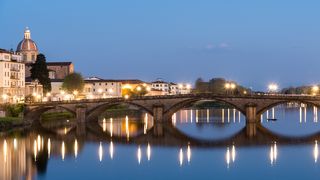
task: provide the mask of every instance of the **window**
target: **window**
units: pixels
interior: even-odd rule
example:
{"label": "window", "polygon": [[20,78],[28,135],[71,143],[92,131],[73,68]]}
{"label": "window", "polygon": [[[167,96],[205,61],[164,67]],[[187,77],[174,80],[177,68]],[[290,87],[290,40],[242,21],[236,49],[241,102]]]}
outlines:
{"label": "window", "polygon": [[105,89],[106,93],[108,90],[109,89]]}
{"label": "window", "polygon": [[107,85],[107,83],[104,84]]}
{"label": "window", "polygon": [[95,89],[93,89],[93,92],[95,92]]}
{"label": "window", "polygon": [[114,85],[114,83],[111,84]]}
{"label": "window", "polygon": [[101,83],[98,84],[101,86]]}

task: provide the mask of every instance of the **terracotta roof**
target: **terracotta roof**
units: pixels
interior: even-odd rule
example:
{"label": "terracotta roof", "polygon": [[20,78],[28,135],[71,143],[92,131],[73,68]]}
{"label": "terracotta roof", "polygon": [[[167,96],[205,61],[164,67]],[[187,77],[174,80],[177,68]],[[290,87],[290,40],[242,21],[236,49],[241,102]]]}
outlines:
{"label": "terracotta roof", "polygon": [[38,51],[37,45],[36,44],[33,40],[29,39],[24,39],[18,44],[17,48],[17,52],[26,51]]}

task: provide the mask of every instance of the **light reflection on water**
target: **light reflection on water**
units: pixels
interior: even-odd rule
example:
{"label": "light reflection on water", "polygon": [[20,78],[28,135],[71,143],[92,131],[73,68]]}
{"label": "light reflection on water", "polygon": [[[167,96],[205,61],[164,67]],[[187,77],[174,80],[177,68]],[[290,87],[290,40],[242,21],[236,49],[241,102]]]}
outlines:
{"label": "light reflection on water", "polygon": [[109,133],[110,137],[116,136],[119,137],[126,137],[129,141],[130,137],[134,137],[141,134],[146,134],[149,129],[152,128],[153,124],[153,118],[147,113],[143,113],[143,118],[135,117],[129,117],[128,115],[122,116],[124,117],[110,118],[109,119],[103,118],[100,122],[99,120],[99,124],[102,128],[104,133]]}
{"label": "light reflection on water", "polygon": [[[50,133],[32,131],[21,135],[12,134],[0,137],[0,179],[112,179],[143,179],[147,178],[158,179],[175,179],[179,178],[188,179],[213,179],[245,179],[250,174],[249,179],[316,179],[320,175],[318,139],[308,142],[297,144],[285,144],[273,139],[266,143],[257,145],[253,144],[246,145],[242,143],[245,139],[229,142],[224,144],[207,146],[198,146],[191,141],[187,142],[178,139],[177,144],[167,144],[173,137],[167,138],[169,134],[164,134],[159,137],[152,135],[150,130],[153,124],[144,113],[142,118],[136,119],[134,117],[110,118],[100,121],[99,126],[105,136],[97,138],[89,130],[85,136],[77,136],[75,131],[69,130],[67,134],[56,132],[55,137]],[[204,133],[200,137],[211,137],[206,135],[217,135],[213,138],[221,137],[223,138],[235,134],[245,126],[245,118],[235,109],[214,110],[210,109],[198,110],[193,109],[177,112],[172,119],[172,124],[180,131],[188,135],[198,135],[195,133]],[[317,125],[317,109],[300,107],[290,108],[277,107],[269,110],[268,115],[264,114],[263,125],[275,132],[273,125],[284,121],[287,128],[283,129],[287,131],[291,127],[288,123],[298,124],[305,134],[305,125]],[[278,119],[275,121],[267,120],[266,117]],[[115,137],[123,137],[124,141],[119,140]],[[130,140],[126,141],[129,133]],[[141,140],[145,136],[147,140]],[[284,117],[289,119],[280,119]]]}
{"label": "light reflection on water", "polygon": [[271,108],[261,115],[261,120],[262,125],[273,132],[277,134],[288,136],[305,136],[317,133],[320,133],[320,123],[318,123],[318,114],[319,110],[317,107],[310,105],[299,103],[288,103]]}
{"label": "light reflection on water", "polygon": [[[172,124],[180,131],[187,135],[195,138],[211,140],[215,140],[220,139],[227,138],[235,134],[245,127],[245,117],[241,113],[241,112],[235,109],[225,108],[227,109],[221,108],[212,108],[208,109],[187,109],[181,110],[172,115]],[[192,120],[195,119],[195,121]]]}
{"label": "light reflection on water", "polygon": [[[41,148],[38,151],[37,141],[36,144],[35,153],[39,155],[44,154],[48,154],[52,151],[53,156],[48,156],[47,163],[51,164],[47,170],[48,176],[43,177],[39,176],[38,179],[55,179],[63,175],[55,172],[60,171],[65,168],[71,168],[72,164],[89,169],[94,172],[97,171],[101,173],[106,165],[110,169],[123,167],[122,169],[132,168],[135,170],[140,169],[136,165],[145,170],[152,168],[155,173],[157,168],[167,172],[175,169],[186,173],[185,175],[178,173],[177,176],[183,176],[187,179],[192,179],[186,175],[188,171],[193,171],[197,172],[200,170],[214,172],[222,171],[226,179],[230,174],[237,173],[236,169],[246,166],[252,170],[256,168],[269,169],[268,171],[272,171],[276,172],[277,167],[281,166],[290,168],[290,163],[304,159],[301,163],[312,168],[312,163],[317,164],[318,154],[318,145],[316,140],[313,145],[306,145],[297,149],[293,146],[285,146],[279,148],[277,143],[273,142],[269,147],[267,152],[268,146],[264,146],[256,148],[252,147],[247,148],[243,147],[237,148],[235,144],[224,148],[214,148],[209,151],[205,149],[193,148],[189,145],[180,148],[174,147],[165,148],[159,147],[154,147],[150,144],[144,145],[118,145],[118,157],[114,160],[113,157],[114,151],[113,142],[109,142],[109,148],[110,160],[104,158],[105,148],[108,144],[107,142],[90,143],[86,145],[81,145],[80,152],[67,148],[67,142],[58,140],[47,139],[44,144],[52,144],[52,149],[48,148]],[[15,179],[12,177],[37,177],[37,167],[36,165],[42,157],[33,160],[28,154],[28,142],[31,137],[17,140],[11,138],[3,140],[1,146],[2,152],[0,152],[1,161],[0,179]],[[85,177],[80,169],[77,173],[71,176],[80,178]],[[109,173],[105,177],[117,178],[117,173]],[[175,153],[178,160],[177,164],[170,160]],[[253,173],[251,177],[259,177],[258,173]],[[224,171],[222,166],[227,169],[235,169],[231,171]],[[77,157],[77,153],[83,154],[81,158]],[[271,166],[265,166],[269,159]],[[154,158],[150,159],[151,149]],[[290,152],[292,148],[295,149],[295,153]],[[74,148],[78,140],[74,140]],[[15,149],[15,142],[19,148]],[[224,163],[220,160],[224,156]],[[61,151],[57,146],[61,145]],[[78,158],[77,163],[73,160]],[[29,163],[34,160],[36,163]],[[130,177],[122,175],[122,173],[121,177]],[[171,176],[166,173],[166,177]],[[278,153],[281,148],[281,154]],[[110,163],[115,160],[116,163]],[[104,166],[98,166],[99,163]],[[186,168],[190,166],[194,168]],[[307,167],[304,171],[308,171]]]}

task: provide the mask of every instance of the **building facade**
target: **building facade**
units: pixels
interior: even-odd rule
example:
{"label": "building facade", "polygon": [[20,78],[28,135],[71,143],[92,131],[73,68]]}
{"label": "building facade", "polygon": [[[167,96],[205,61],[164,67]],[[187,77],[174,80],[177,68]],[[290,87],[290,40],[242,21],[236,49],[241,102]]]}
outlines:
{"label": "building facade", "polygon": [[8,51],[1,49],[0,50],[0,90],[1,100],[0,102],[5,103],[15,103],[20,102],[24,100],[25,90],[25,65],[22,61],[22,56],[13,52]]}
{"label": "building facade", "polygon": [[155,81],[151,82],[151,86],[152,90],[155,90],[162,91],[164,95],[170,95],[183,94],[187,94],[191,93],[191,89],[192,89],[191,85],[189,84],[184,83],[178,84],[172,82],[168,82],[161,80],[163,79],[158,79]]}
{"label": "building facade", "polygon": [[122,89],[122,85],[121,81],[117,80],[106,79],[102,79],[97,77],[90,77],[85,79],[85,84],[83,92],[88,99],[103,98],[121,97]]}

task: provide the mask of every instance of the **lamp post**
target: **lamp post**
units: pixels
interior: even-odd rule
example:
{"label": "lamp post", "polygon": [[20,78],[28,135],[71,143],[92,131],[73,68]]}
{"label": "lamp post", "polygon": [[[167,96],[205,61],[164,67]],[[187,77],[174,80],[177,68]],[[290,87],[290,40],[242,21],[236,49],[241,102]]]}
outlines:
{"label": "lamp post", "polygon": [[230,89],[233,95],[235,88],[236,90],[236,85],[237,84],[228,82],[226,83],[225,84],[226,94],[229,94],[229,91]]}
{"label": "lamp post", "polygon": [[312,95],[314,95],[314,96],[318,94],[319,90],[319,87],[316,85],[314,85],[311,90],[312,91]]}
{"label": "lamp post", "polygon": [[276,93],[278,90],[278,85],[274,83],[272,83],[268,85],[268,89],[269,93]]}

